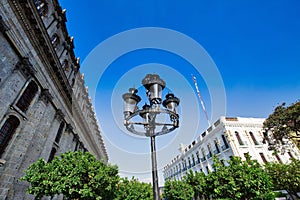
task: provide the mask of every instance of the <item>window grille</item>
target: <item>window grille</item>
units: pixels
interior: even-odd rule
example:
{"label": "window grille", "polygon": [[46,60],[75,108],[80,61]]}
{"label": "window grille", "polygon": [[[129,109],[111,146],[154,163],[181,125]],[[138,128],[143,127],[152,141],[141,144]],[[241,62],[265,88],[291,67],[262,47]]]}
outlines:
{"label": "window grille", "polygon": [[16,105],[22,112],[26,112],[38,90],[38,88],[37,84],[33,81],[31,81],[26,88],[22,95],[18,101]]}
{"label": "window grille", "polygon": [[9,116],[9,118],[5,121],[0,130],[0,156],[1,156],[5,149],[8,143],[18,126],[19,126],[20,122],[17,117],[13,116]]}

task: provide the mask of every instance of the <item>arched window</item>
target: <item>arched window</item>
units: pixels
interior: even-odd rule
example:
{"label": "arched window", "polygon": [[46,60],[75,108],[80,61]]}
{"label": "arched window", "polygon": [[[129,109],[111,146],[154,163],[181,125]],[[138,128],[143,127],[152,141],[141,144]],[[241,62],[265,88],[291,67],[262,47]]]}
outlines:
{"label": "arched window", "polygon": [[218,139],[214,140],[215,150],[216,148],[215,152],[216,150],[216,153],[220,153],[220,150],[217,140]]}
{"label": "arched window", "polygon": [[206,157],[204,148],[201,149],[202,155],[203,156],[201,160],[202,162],[206,160]]}
{"label": "arched window", "polygon": [[211,158],[212,157],[212,153],[211,146],[209,143],[207,146],[208,151],[207,158]]}
{"label": "arched window", "polygon": [[192,157],[192,166],[195,166],[195,159],[193,154]]}
{"label": "arched window", "polygon": [[224,150],[229,148],[228,142],[227,141],[224,135],[221,136],[224,144],[224,148],[221,148]]}
{"label": "arched window", "polygon": [[17,117],[13,116],[9,116],[9,117],[5,122],[1,128],[0,131],[0,156],[1,156],[5,149],[8,143],[18,126],[19,126],[20,122]]}
{"label": "arched window", "polygon": [[266,163],[268,162],[265,157],[263,153],[259,153],[263,162]]}
{"label": "arched window", "polygon": [[58,36],[56,33],[52,35],[51,39],[51,43],[54,48],[55,48],[59,45],[60,41]]}
{"label": "arched window", "polygon": [[235,134],[238,141],[240,145],[244,145],[244,144],[238,132],[236,131],[235,130]]}
{"label": "arched window", "polygon": [[200,160],[199,151],[196,152],[197,159],[197,163],[200,163]]}
{"label": "arched window", "polygon": [[46,2],[44,1],[46,0],[34,0],[34,2],[39,14],[42,16],[46,16],[48,11],[48,7]]}
{"label": "arched window", "polygon": [[249,132],[250,136],[253,141],[255,145],[259,145],[259,144],[254,135],[252,132]]}
{"label": "arched window", "polygon": [[38,90],[38,88],[37,84],[33,81],[31,81],[28,85],[20,98],[16,104],[16,105],[21,111],[26,112]]}
{"label": "arched window", "polygon": [[64,122],[61,122],[60,126],[59,127],[58,131],[56,135],[55,142],[58,144],[61,138],[63,132],[64,126]]}

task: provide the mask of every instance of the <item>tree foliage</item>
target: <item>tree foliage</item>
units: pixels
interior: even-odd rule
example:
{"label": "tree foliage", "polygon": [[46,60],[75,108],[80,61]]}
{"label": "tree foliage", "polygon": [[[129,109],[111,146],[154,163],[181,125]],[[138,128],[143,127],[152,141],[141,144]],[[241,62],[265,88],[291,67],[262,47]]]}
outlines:
{"label": "tree foliage", "polygon": [[185,182],[187,181],[175,180],[173,181],[167,180],[165,183],[163,197],[169,200],[190,200],[193,198],[194,194],[192,186],[191,186]]}
{"label": "tree foliage", "polygon": [[37,199],[41,199],[44,196],[50,196],[52,197],[56,194],[63,194],[66,199],[97,199],[110,200],[114,197],[117,184],[119,181],[118,171],[117,166],[113,166],[98,160],[91,154],[87,152],[66,152],[68,153],[61,154],[60,157],[55,157],[51,162],[47,162],[41,159],[30,165],[28,169],[25,172],[25,176],[20,179],[28,182],[31,184],[27,191],[30,194],[35,195]]}
{"label": "tree foliage", "polygon": [[296,193],[300,191],[300,160],[295,160],[294,158],[290,164],[274,163],[276,162],[268,163],[265,167],[266,171],[273,180],[274,186],[274,190],[284,190],[289,191],[287,192],[291,195],[297,196],[295,197],[300,198],[300,196]]}
{"label": "tree foliage", "polygon": [[264,121],[263,126],[266,130],[271,130],[273,135],[276,142],[278,142],[282,143],[284,139],[300,139],[300,101],[299,101],[295,103],[294,103],[287,107],[285,103],[284,103],[280,105],[275,108],[273,113],[269,115],[269,117]]}
{"label": "tree foliage", "polygon": [[209,174],[207,178],[207,184],[210,185],[209,190],[214,198],[228,199],[251,199],[262,198],[267,199],[267,195],[272,199],[272,181],[268,174],[267,174],[256,160],[251,160],[249,155],[247,156],[245,161],[242,161],[240,157],[234,157],[229,161],[228,166],[224,165],[218,158],[214,157],[214,171]]}
{"label": "tree foliage", "polygon": [[208,187],[206,179],[207,178],[204,172],[197,172],[195,173],[191,170],[190,170],[185,177],[185,179],[184,179],[192,188],[194,192],[194,199],[195,199],[199,198],[203,196],[203,197],[208,198],[209,194]]}
{"label": "tree foliage", "polygon": [[[187,199],[184,196],[185,184],[189,185],[194,192],[194,199],[211,199],[209,198],[217,199],[229,199],[233,200],[248,199],[274,199],[274,193],[272,192],[273,186],[272,179],[268,174],[256,160],[251,160],[249,154],[244,161],[239,157],[232,157],[228,163],[221,162],[218,158],[214,156],[213,171],[206,175],[202,172],[193,173],[192,171],[188,172],[183,181],[168,181],[165,183],[164,194],[167,199]],[[180,198],[180,194],[184,195]]]}
{"label": "tree foliage", "polygon": [[117,192],[115,200],[152,200],[153,198],[153,193],[151,184],[147,183],[139,182],[137,179],[133,178],[130,180],[127,179],[129,178],[122,178],[117,187]]}

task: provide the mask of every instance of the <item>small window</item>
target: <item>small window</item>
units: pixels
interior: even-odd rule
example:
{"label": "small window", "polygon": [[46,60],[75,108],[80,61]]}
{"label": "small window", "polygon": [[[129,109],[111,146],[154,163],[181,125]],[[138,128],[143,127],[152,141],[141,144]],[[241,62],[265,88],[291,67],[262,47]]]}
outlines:
{"label": "small window", "polygon": [[18,101],[16,105],[22,112],[26,112],[32,101],[38,90],[38,88],[37,84],[33,81],[31,81],[26,88],[22,95]]}
{"label": "small window", "polygon": [[8,143],[18,126],[19,126],[20,122],[17,117],[13,116],[9,116],[9,117],[4,123],[0,130],[0,156],[2,155]]}

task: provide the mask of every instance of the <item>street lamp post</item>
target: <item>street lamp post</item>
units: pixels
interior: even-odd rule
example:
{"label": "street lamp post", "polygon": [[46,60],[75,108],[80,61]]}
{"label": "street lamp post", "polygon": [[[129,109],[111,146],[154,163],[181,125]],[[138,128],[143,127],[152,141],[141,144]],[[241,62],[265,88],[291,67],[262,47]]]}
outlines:
{"label": "street lamp post", "polygon": [[[155,137],[161,135],[166,134],[174,130],[179,127],[179,117],[177,109],[180,101],[177,97],[170,93],[166,95],[166,99],[162,102],[162,92],[166,85],[164,81],[158,75],[154,74],[147,74],[142,81],[142,83],[146,90],[146,94],[149,100],[149,104],[145,104],[140,110],[137,105],[142,99],[137,95],[138,90],[134,88],[130,88],[128,93],[123,94],[124,106],[124,125],[128,131],[138,135],[143,136],[150,137],[151,141],[151,150],[152,170],[153,192],[154,200],[160,200],[159,193],[157,167]],[[163,107],[160,107],[162,103]]]}

